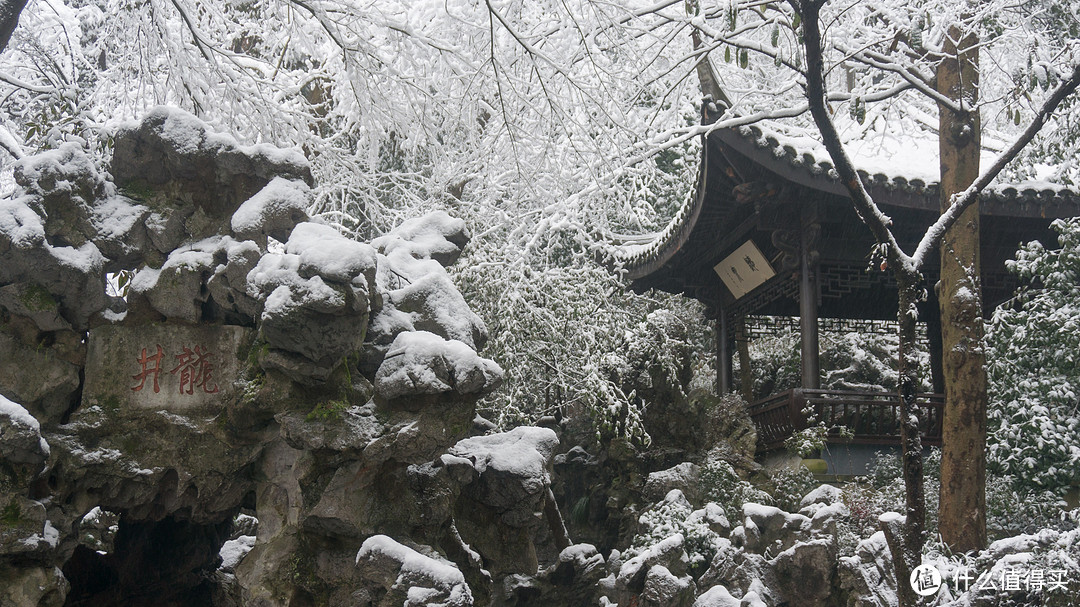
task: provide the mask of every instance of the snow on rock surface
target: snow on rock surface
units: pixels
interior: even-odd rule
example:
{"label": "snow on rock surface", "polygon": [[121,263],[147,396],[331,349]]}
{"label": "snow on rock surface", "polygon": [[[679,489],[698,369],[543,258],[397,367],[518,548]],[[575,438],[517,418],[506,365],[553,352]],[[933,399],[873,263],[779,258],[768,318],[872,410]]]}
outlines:
{"label": "snow on rock surface", "polygon": [[[307,159],[297,149],[284,149],[268,144],[241,146],[232,136],[216,132],[206,123],[178,108],[156,107],[139,121],[125,124],[117,130],[111,172],[117,185],[129,196],[146,200],[155,210],[146,222],[147,233],[155,249],[166,254],[184,242],[230,232],[232,216],[242,204],[256,196],[275,178],[306,184],[313,183]],[[241,216],[241,223],[249,227],[262,221],[263,226],[274,232],[293,218],[298,201],[296,192],[288,191],[280,182],[250,205]]]}
{"label": "snow on rock surface", "polygon": [[464,439],[460,441],[449,450],[450,455],[471,460],[475,468],[481,475],[490,470],[543,483],[548,481],[547,470],[559,441],[555,432],[547,428],[520,426],[507,432]]}
{"label": "snow on rock surface", "polygon": [[743,506],[743,526],[732,531],[732,541],[744,543],[746,551],[763,554],[767,551],[774,554],[787,549],[800,540],[807,539],[812,520],[804,515],[787,513],[775,507],[746,502]]}
{"label": "snow on rock surface", "polygon": [[696,593],[696,585],[687,572],[688,558],[684,549],[685,540],[683,534],[675,534],[649,547],[626,562],[621,562],[614,552],[609,561],[609,575],[599,581],[599,590],[610,603],[647,605],[651,607],[660,607],[666,605],[690,605]]}
{"label": "snow on rock surface", "polygon": [[739,599],[732,596],[728,589],[721,585],[715,585],[697,597],[692,607],[740,607],[741,603]]}
{"label": "snow on rock surface", "polygon": [[482,358],[468,345],[456,340],[448,340],[427,331],[414,331],[397,334],[375,376],[375,393],[387,400],[410,396],[437,394],[452,392],[463,395],[479,395],[492,391],[502,383],[503,371],[494,361]]}
{"label": "snow on rock surface", "polygon": [[259,240],[265,244],[267,236],[272,237],[280,241],[286,240],[290,231],[298,224],[308,220],[307,209],[310,203],[308,194],[310,188],[303,181],[274,177],[268,184],[240,205],[230,218],[230,227],[235,236],[243,240]]}
{"label": "snow on rock surface", "polygon": [[471,310],[442,267],[455,261],[470,238],[463,222],[439,211],[408,221],[371,243],[379,253],[375,288],[387,294],[384,306],[373,319],[371,325],[372,341],[375,346],[385,349],[400,332],[419,330],[432,332],[445,338],[461,341],[476,350],[481,350],[487,339],[487,325]]}
{"label": "snow on rock surface", "polygon": [[77,328],[84,328],[92,315],[106,307],[104,270],[105,258],[92,242],[84,241],[78,246],[55,246],[46,239],[47,231],[41,197],[26,195],[14,199],[0,200],[0,251],[5,256],[0,266],[0,284],[21,283],[33,284],[42,290],[43,295],[36,308],[47,307],[62,315]]}
{"label": "snow on rock surface", "polygon": [[317,274],[329,280],[346,283],[358,281],[366,288],[373,284],[377,262],[374,248],[370,245],[353,240],[343,235],[332,227],[311,222],[297,224],[286,244],[286,253],[300,256],[298,272],[302,275]]}
{"label": "snow on rock surface", "polygon": [[434,259],[445,267],[455,262],[471,237],[463,220],[452,217],[444,211],[435,211],[424,216],[407,220],[386,234],[372,241],[372,245],[387,257],[395,258],[405,255],[418,259]]}
{"label": "snow on rock surface", "polygon": [[375,535],[365,540],[356,556],[356,564],[363,580],[374,585],[385,593],[378,605],[402,605],[413,607],[424,605],[450,607],[465,607],[473,605],[473,596],[460,570],[448,561],[427,556],[384,535]]}
{"label": "snow on rock surface", "polygon": [[643,491],[646,499],[653,500],[661,499],[674,489],[679,489],[682,493],[696,498],[700,492],[699,488],[700,466],[690,462],[683,462],[675,466],[664,470],[648,473]]}
{"label": "snow on rock surface", "polygon": [[42,436],[39,422],[22,406],[0,395],[0,459],[20,467],[26,467],[26,471],[33,474],[41,471],[50,454],[49,445]]}
{"label": "snow on rock surface", "polygon": [[840,587],[854,596],[858,596],[865,607],[895,607],[897,603],[897,590],[894,567],[884,532],[878,531],[866,539],[860,541],[853,556],[843,556],[839,558],[839,581]]}
{"label": "snow on rock surface", "polygon": [[814,504],[833,504],[841,501],[842,492],[839,488],[827,484],[823,484],[805,495],[800,502],[800,507],[804,508]]}
{"label": "snow on rock surface", "polygon": [[[298,148],[282,148],[269,144],[241,145],[231,135],[214,131],[209,125],[188,112],[177,107],[159,106],[152,109],[139,121],[122,125],[116,136],[117,149],[114,153],[113,175],[118,183],[134,177],[140,177],[152,183],[159,183],[168,178],[187,177],[200,155],[216,156],[220,164],[219,175],[226,176],[252,173],[267,180],[275,176],[293,176],[310,182],[310,171],[307,159]],[[135,150],[151,157],[139,159],[127,156]],[[140,166],[147,170],[141,176],[137,170]],[[121,156],[122,164],[116,165],[116,155]]]}
{"label": "snow on rock surface", "polygon": [[242,559],[251,551],[255,544],[256,537],[251,535],[242,535],[234,539],[226,541],[222,546],[219,555],[223,561],[218,569],[228,572],[233,572]]}

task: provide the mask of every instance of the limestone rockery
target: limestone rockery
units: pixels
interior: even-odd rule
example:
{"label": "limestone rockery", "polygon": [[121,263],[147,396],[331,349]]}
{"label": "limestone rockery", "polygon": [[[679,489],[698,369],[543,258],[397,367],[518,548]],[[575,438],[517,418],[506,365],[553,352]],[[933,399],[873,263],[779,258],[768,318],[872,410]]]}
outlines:
{"label": "limestone rockery", "polygon": [[[483,605],[499,599],[496,581],[537,574],[540,552],[557,555],[571,543],[553,498],[549,472],[558,441],[550,428],[521,428],[499,434],[475,414],[475,401],[501,384],[503,369],[479,355],[487,331],[446,275],[470,238],[464,223],[441,212],[410,220],[370,243],[356,242],[307,214],[312,176],[301,153],[268,145],[243,146],[180,110],[160,108],[118,131],[109,176],[75,143],[25,159],[14,170],[20,193],[0,204],[0,606],[104,605]],[[561,568],[587,567],[592,551],[567,550]]]}

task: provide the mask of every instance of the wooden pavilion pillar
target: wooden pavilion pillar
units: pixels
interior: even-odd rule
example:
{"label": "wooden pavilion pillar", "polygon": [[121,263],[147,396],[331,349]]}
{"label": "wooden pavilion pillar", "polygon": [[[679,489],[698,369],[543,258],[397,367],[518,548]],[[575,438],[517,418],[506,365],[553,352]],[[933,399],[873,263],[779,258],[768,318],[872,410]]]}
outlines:
{"label": "wooden pavilion pillar", "polygon": [[925,318],[928,342],[932,388],[932,392],[938,394],[945,394],[945,384],[943,368],[943,343],[940,308],[936,297],[933,297],[925,307]]}
{"label": "wooden pavilion pillar", "polygon": [[816,221],[814,210],[803,205],[800,235],[799,292],[800,327],[801,337],[801,386],[806,389],[820,389],[819,342],[818,315],[819,284],[817,268],[818,254],[816,247],[820,234],[820,225]]}
{"label": "wooden pavilion pillar", "polygon": [[725,395],[733,389],[733,366],[732,362],[733,344],[730,333],[732,320],[729,312],[721,306],[717,314],[716,329],[716,373],[717,391],[719,395]]}

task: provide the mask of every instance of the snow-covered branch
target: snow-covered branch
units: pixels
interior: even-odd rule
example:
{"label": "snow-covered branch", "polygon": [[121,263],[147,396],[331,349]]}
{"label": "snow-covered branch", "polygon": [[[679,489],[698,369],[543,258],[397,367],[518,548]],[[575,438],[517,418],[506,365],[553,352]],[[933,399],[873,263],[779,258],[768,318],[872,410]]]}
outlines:
{"label": "snow-covered branch", "polygon": [[848,191],[856,211],[871,231],[877,241],[887,247],[890,262],[915,271],[890,229],[891,219],[884,214],[869,195],[851,160],[848,156],[826,105],[825,68],[823,52],[824,46],[820,26],[818,12],[821,2],[792,2],[793,7],[798,11],[801,5],[807,63],[806,78],[806,95],[810,111],[821,135],[822,141],[832,160],[841,182]]}
{"label": "snow-covered branch", "polygon": [[1042,129],[1050,117],[1062,102],[1080,87],[1080,64],[1077,64],[1069,78],[1059,84],[1047,98],[1022,134],[984,170],[968,188],[954,196],[948,208],[925,233],[912,256],[912,260],[917,266],[922,264],[929,252],[936,248],[944,235],[966,209],[977,201],[981,192],[1000,174],[1002,170],[1024,150]]}

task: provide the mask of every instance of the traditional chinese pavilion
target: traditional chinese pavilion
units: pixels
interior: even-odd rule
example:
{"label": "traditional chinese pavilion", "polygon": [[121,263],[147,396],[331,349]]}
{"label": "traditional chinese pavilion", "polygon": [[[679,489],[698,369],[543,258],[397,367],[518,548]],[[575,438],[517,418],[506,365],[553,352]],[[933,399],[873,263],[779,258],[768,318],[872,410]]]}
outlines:
{"label": "traditional chinese pavilion", "polygon": [[[695,193],[660,235],[649,243],[623,248],[620,253],[634,291],[657,289],[698,299],[717,322],[716,367],[720,392],[733,390],[732,363],[736,325],[749,315],[798,317],[801,334],[802,388],[768,396],[751,404],[751,414],[758,427],[758,452],[763,453],[782,448],[785,439],[806,423],[803,411],[807,404],[816,405],[819,418],[854,429],[853,445],[899,445],[899,431],[894,421],[899,404],[895,394],[821,390],[818,354],[819,319],[896,320],[898,293],[889,273],[870,267],[870,254],[875,243],[869,229],[860,221],[824,150],[801,149],[768,132],[766,125],[715,130],[705,137]],[[1053,218],[1080,216],[1080,194],[1061,188],[1020,185],[993,188],[981,196],[981,268],[985,314],[1012,295],[1017,283],[1004,267],[1020,243],[1038,239],[1049,245],[1056,243],[1048,225]],[[938,184],[899,174],[861,171],[870,194],[893,220],[897,239],[908,252],[939,213]],[[934,291],[938,261],[928,262],[928,299],[919,311],[926,324],[935,392],[942,393],[939,307]],[[926,444],[939,444],[942,397],[938,394],[920,395]]]}

